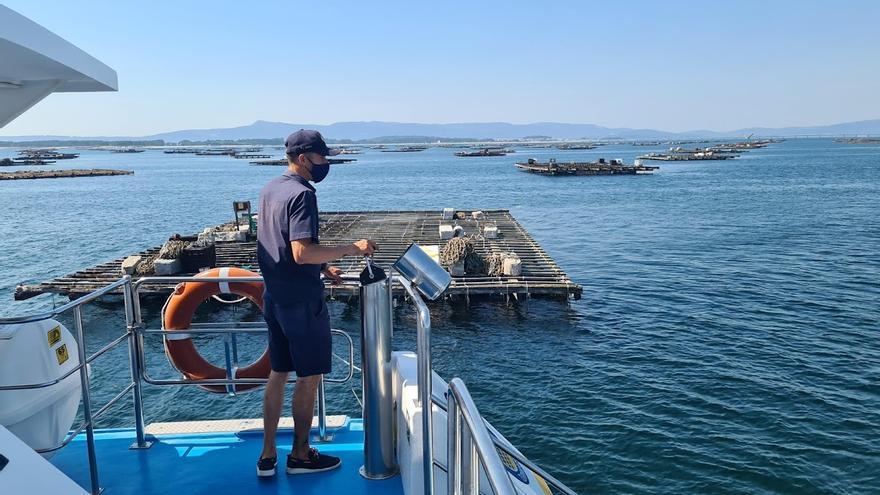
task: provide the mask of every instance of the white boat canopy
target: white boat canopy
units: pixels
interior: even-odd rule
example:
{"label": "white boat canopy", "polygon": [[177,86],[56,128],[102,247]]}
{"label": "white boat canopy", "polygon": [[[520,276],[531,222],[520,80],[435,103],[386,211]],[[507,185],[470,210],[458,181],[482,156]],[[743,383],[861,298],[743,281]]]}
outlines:
{"label": "white boat canopy", "polygon": [[114,70],[60,37],[7,7],[0,5],[0,127],[4,126],[35,104],[53,92],[117,91],[117,75]]}

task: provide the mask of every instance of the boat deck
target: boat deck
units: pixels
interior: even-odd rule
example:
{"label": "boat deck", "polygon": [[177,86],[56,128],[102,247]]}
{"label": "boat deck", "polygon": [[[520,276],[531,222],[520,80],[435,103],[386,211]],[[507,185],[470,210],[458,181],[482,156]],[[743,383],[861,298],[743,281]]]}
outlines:
{"label": "boat deck", "polygon": [[[332,442],[312,444],[321,451],[342,458],[342,467],[329,472],[291,476],[284,473],[284,458],[289,451],[293,432],[288,429],[279,429],[277,438],[279,449],[279,469],[275,477],[262,479],[256,477],[255,464],[262,448],[262,429],[216,432],[212,428],[194,433],[174,433],[148,435],[154,442],[150,449],[136,450],[128,449],[136,438],[133,429],[97,430],[95,437],[99,480],[104,492],[115,495],[202,494],[218,495],[233,494],[294,494],[298,495],[335,493],[356,494],[403,494],[400,475],[384,480],[365,480],[357,471],[363,463],[363,420],[347,420],[342,427],[327,430],[333,435]],[[52,459],[52,463],[86,490],[90,488],[86,436],[82,433]]]}
{"label": "boat deck", "polygon": [[[518,276],[499,276],[475,275],[455,276],[445,296],[453,298],[480,296],[535,296],[561,299],[580,298],[582,291],[507,210],[484,210],[484,220],[475,220],[469,211],[462,211],[464,218],[454,221],[469,234],[478,233],[482,225],[493,224],[498,228],[498,238],[481,240],[476,243],[476,251],[482,256],[494,252],[516,252],[522,262],[522,273]],[[413,241],[423,245],[442,245],[446,242],[440,239],[439,224],[454,222],[442,219],[439,211],[353,211],[349,212],[321,212],[321,243],[327,245],[337,245],[367,238],[375,240],[381,248],[373,260],[386,269],[400,256]],[[35,285],[18,285],[14,297],[20,301],[46,292],[74,296],[91,292],[118,279],[121,275],[121,265],[124,257]],[[217,242],[217,266],[236,266],[257,272],[256,242]],[[358,284],[351,283],[338,286],[326,286],[326,293],[332,297],[358,297]],[[349,273],[358,274],[365,266],[362,258],[349,257],[333,264]],[[173,284],[144,286],[142,294],[167,296],[173,288]],[[160,248],[155,247],[137,254],[145,256],[157,253]]]}

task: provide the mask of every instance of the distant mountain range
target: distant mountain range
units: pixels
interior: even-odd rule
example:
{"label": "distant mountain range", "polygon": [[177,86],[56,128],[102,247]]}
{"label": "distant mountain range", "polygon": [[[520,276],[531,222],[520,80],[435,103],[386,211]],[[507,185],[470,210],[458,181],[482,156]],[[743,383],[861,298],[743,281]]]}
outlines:
{"label": "distant mountain range", "polygon": [[281,138],[300,128],[318,129],[328,140],[392,140],[397,137],[407,137],[408,142],[420,137],[425,140],[448,139],[521,139],[533,136],[547,136],[557,139],[683,139],[706,138],[738,138],[753,134],[760,137],[833,136],[880,135],[880,119],[817,126],[774,128],[754,127],[723,132],[707,130],[697,130],[677,133],[650,129],[612,128],[589,124],[551,123],[510,124],[501,122],[433,124],[386,122],[341,122],[328,125],[300,124],[260,121],[245,126],[225,128],[181,130],[145,136],[111,136],[89,137],[63,136],[0,136],[0,141],[72,140],[81,139],[114,141],[129,140],[147,141],[160,140],[170,143],[185,141],[268,139]]}

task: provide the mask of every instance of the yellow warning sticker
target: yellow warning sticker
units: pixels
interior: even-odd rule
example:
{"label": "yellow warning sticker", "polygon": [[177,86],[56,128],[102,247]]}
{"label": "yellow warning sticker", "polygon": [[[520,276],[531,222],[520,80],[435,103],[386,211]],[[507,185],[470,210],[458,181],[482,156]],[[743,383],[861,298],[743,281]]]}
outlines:
{"label": "yellow warning sticker", "polygon": [[68,350],[66,344],[63,344],[55,350],[58,363],[60,365],[67,361],[69,358]]}
{"label": "yellow warning sticker", "polygon": [[61,340],[61,328],[59,324],[47,332],[48,344],[50,348]]}

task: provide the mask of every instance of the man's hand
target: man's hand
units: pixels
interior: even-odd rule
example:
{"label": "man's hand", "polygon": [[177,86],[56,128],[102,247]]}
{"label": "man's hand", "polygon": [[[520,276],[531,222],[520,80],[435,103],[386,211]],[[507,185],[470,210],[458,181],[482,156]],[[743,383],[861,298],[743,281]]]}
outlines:
{"label": "man's hand", "polygon": [[352,244],[352,255],[359,255],[372,256],[374,252],[379,249],[377,244],[373,241],[366,239],[362,239]]}
{"label": "man's hand", "polygon": [[322,270],[322,274],[327,278],[331,280],[333,285],[339,285],[343,283],[341,276],[344,273],[342,269],[336,267],[328,266],[326,269]]}

